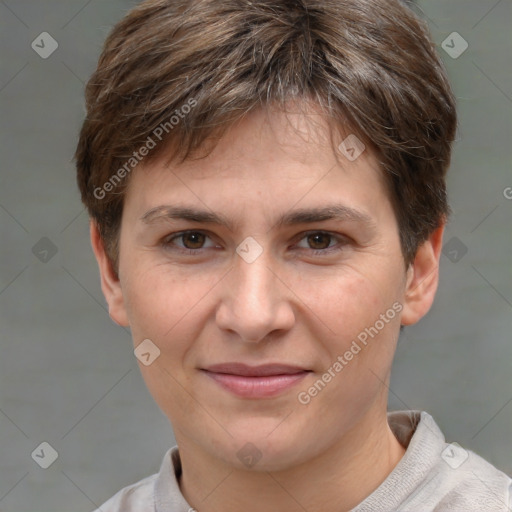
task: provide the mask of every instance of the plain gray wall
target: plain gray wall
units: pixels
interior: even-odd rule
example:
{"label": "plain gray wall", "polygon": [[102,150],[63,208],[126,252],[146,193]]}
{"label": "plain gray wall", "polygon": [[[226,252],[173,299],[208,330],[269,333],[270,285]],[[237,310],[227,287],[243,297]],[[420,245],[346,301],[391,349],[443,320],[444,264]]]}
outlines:
{"label": "plain gray wall", "polygon": [[[0,90],[2,134],[0,188],[0,510],[7,512],[36,511],[90,511],[121,488],[157,471],[164,453],[174,442],[171,427],[146,390],[133,355],[129,332],[113,324],[108,317],[88,236],[87,216],[80,202],[71,161],[83,115],[83,90],[110,27],[135,3],[125,0],[92,0],[7,0],[0,2],[1,65]],[[451,78],[459,105],[460,125],[448,182],[453,215],[444,242],[454,239],[442,255],[440,288],[433,310],[416,326],[407,328],[400,340],[390,390],[390,409],[414,408],[428,410],[443,428],[447,438],[473,450],[508,473],[512,473],[512,396],[511,373],[512,351],[511,200],[504,197],[512,186],[511,163],[511,0],[436,0],[420,2]],[[40,468],[30,455],[45,440],[58,451],[58,459],[47,469]],[[56,51],[44,60],[32,49],[31,42],[45,30],[59,43]],[[440,45],[455,30],[470,44],[462,55],[454,60]]]}

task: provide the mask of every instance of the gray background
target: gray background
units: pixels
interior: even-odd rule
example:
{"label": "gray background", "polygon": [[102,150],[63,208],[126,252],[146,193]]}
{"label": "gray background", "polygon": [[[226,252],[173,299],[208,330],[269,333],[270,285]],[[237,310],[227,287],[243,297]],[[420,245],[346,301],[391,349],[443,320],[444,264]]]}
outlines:
{"label": "gray background", "polygon": [[[87,217],[80,202],[71,160],[83,114],[83,87],[94,66],[108,29],[135,3],[124,0],[17,0],[0,1],[1,45],[0,93],[2,132],[0,186],[0,511],[90,511],[121,488],[157,471],[164,452],[173,442],[171,427],[146,390],[133,355],[129,332],[113,324],[108,316],[88,238]],[[390,390],[390,409],[412,408],[428,410],[437,420],[449,441],[457,441],[512,475],[512,387],[511,382],[512,332],[511,220],[512,204],[503,191],[512,185],[511,158],[511,0],[420,1],[450,75],[459,104],[460,126],[448,185],[454,215],[447,229],[445,243],[455,237],[442,256],[440,289],[433,310],[417,325],[406,330],[400,340]],[[457,60],[447,55],[440,44],[452,31],[458,31],[470,46]],[[43,440],[50,443],[60,456],[48,469],[41,469],[30,455]],[[30,47],[33,40],[45,30],[57,40],[59,48],[45,60]]]}

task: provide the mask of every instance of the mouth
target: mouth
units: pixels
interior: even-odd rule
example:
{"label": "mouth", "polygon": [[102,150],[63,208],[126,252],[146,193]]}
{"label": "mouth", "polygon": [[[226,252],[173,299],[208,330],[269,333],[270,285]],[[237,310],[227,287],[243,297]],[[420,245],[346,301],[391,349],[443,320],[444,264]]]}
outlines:
{"label": "mouth", "polygon": [[276,396],[288,390],[299,382],[308,375],[311,371],[300,367],[278,364],[271,364],[256,366],[250,366],[240,363],[225,363],[223,364],[213,365],[201,371],[224,389],[239,397],[248,398],[267,398]]}

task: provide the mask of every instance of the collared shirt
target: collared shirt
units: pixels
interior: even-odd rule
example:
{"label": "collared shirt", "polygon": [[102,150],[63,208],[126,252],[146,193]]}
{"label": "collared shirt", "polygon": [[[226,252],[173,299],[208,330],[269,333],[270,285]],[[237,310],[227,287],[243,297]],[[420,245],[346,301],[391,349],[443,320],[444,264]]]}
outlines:
{"label": "collared shirt", "polygon": [[[512,510],[512,479],[474,453],[461,447],[456,443],[449,444],[429,413],[417,411],[398,411],[388,413],[388,422],[394,434],[406,450],[403,457],[381,485],[355,508],[351,512],[503,512]],[[194,512],[193,508],[189,505],[180,491],[179,480],[181,473],[181,464],[178,447],[174,446],[165,454],[159,472],[121,490],[94,512]]]}

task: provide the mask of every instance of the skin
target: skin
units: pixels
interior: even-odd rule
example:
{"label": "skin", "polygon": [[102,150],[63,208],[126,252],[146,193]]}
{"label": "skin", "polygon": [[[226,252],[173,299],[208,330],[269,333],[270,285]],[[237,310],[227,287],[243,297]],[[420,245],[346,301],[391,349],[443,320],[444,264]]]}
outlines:
{"label": "skin", "polygon": [[[327,139],[327,125],[313,109],[308,116],[256,110],[230,129],[208,157],[168,166],[162,158],[134,170],[126,193],[120,235],[119,273],[113,271],[95,225],[91,222],[91,241],[100,268],[102,288],[114,322],[131,328],[135,347],[148,338],[160,349],[160,355],[149,367],[138,362],[148,389],[173,426],[183,466],[180,488],[188,502],[200,512],[273,510],[338,512],[352,509],[380,485],[406,452],[389,429],[386,416],[389,375],[400,326],[414,324],[429,311],[437,288],[439,260],[444,224],[418,249],[414,262],[406,268],[401,251],[397,223],[377,160],[368,148],[353,162],[334,152]],[[275,397],[260,399],[235,397],[203,373],[201,367],[233,361],[254,365],[281,362],[311,370],[302,381]],[[308,390],[366,328],[373,325],[397,300],[403,307],[306,406],[298,401],[298,393]],[[279,216],[301,208],[315,208],[336,203],[367,215],[368,222],[352,219],[333,219],[293,225],[277,225]],[[157,206],[178,204],[225,215],[231,226],[162,218],[147,224],[140,217]],[[237,254],[236,247],[250,235],[264,251],[250,264]],[[249,468],[236,453],[249,442],[262,458]],[[200,233],[172,238],[177,233],[188,230]]]}

